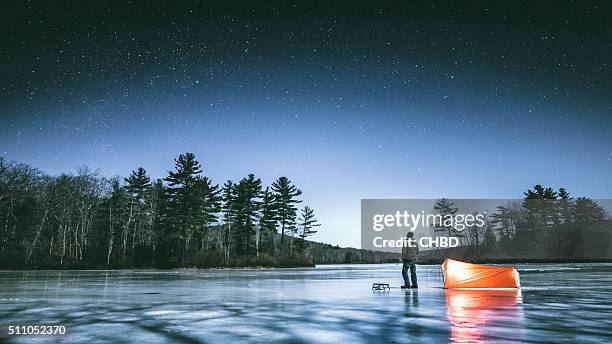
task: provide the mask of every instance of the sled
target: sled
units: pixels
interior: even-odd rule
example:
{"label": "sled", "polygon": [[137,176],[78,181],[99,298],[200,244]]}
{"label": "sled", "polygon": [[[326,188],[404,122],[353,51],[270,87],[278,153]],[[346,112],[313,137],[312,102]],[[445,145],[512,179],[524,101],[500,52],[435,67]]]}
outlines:
{"label": "sled", "polygon": [[384,289],[390,290],[390,288],[389,284],[385,283],[373,283],[372,290],[386,290]]}

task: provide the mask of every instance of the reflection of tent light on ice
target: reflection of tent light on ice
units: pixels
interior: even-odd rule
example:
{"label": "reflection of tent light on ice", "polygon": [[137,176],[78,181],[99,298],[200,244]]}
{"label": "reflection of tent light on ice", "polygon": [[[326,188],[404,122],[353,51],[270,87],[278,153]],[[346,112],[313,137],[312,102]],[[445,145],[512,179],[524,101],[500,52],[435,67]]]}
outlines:
{"label": "reflection of tent light on ice", "polygon": [[499,337],[492,337],[491,334],[502,328],[512,333],[511,336],[520,342],[522,337],[523,320],[521,309],[518,305],[521,301],[521,289],[498,289],[493,288],[485,290],[465,289],[445,289],[447,305],[447,316],[451,326],[450,331],[451,335],[450,342],[455,343],[493,343],[499,341]]}
{"label": "reflection of tent light on ice", "polygon": [[518,273],[514,268],[507,266],[495,266],[475,264],[468,263],[450,259],[446,259],[442,264],[442,268],[444,279],[444,288],[516,288],[520,287],[520,278]]}

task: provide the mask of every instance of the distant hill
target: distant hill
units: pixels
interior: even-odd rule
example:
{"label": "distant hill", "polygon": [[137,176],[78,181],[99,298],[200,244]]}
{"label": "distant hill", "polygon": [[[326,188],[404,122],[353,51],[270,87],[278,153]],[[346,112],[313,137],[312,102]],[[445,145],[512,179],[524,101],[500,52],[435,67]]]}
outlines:
{"label": "distant hill", "polygon": [[401,254],[353,248],[347,248],[312,241],[308,241],[308,247],[305,253],[308,258],[312,259],[314,264],[331,264],[354,263],[396,263],[401,261]]}
{"label": "distant hill", "polygon": [[[396,263],[401,262],[401,254],[361,249],[349,247],[343,247],[309,240],[305,240],[303,253],[296,253],[299,243],[299,239],[291,236],[285,236],[287,255],[285,256],[271,257],[264,254],[257,257],[233,257],[229,262],[225,262],[214,252],[200,252],[187,261],[185,265],[189,267],[198,267],[202,268],[217,267],[305,267],[323,264],[363,264]],[[222,227],[217,226],[210,229],[209,235],[216,241],[220,241]],[[272,233],[273,239],[278,245],[281,239],[281,233]]]}

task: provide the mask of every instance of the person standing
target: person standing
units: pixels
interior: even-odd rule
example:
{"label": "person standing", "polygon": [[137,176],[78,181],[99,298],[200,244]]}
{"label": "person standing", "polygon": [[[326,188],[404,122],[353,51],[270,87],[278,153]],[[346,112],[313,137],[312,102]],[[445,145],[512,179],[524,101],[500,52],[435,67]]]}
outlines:
{"label": "person standing", "polygon": [[[418,288],[418,285],[416,271],[416,264],[418,256],[418,245],[414,239],[414,232],[408,232],[406,238],[405,243],[402,248],[402,262],[403,260],[402,274],[404,281],[404,285],[400,287],[403,289],[410,288]],[[408,274],[408,270],[410,270],[410,280]]]}

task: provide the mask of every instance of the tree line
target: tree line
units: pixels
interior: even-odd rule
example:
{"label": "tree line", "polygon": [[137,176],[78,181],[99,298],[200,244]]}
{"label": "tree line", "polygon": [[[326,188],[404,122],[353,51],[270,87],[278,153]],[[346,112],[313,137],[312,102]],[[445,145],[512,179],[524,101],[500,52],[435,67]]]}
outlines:
{"label": "tree line", "polygon": [[49,176],[30,166],[0,158],[0,268],[103,268],[148,267],[168,268],[183,266],[239,266],[243,265],[294,266],[312,265],[312,258],[304,254],[309,244],[307,238],[316,233],[319,225],[313,209],[308,206],[298,209],[302,192],[286,177],[280,177],[269,186],[264,186],[261,179],[251,174],[238,181],[229,180],[220,186],[202,174],[202,167],[193,153],[184,153],[176,158],[174,167],[165,178],[152,181],[145,168],[138,168],[125,178],[106,178],[87,168],[80,168],[77,173]]}
{"label": "tree line", "polygon": [[[497,207],[493,214],[485,214],[485,227],[472,226],[463,231],[458,231],[452,228],[440,228],[436,230],[459,238],[463,244],[473,248],[469,253],[476,258],[529,259],[571,260],[580,259],[612,259],[612,229],[608,214],[604,208],[594,200],[583,197],[574,198],[564,187],[556,191],[552,188],[536,185],[533,189],[525,190],[523,200],[510,201]],[[459,209],[450,201],[444,198],[437,201],[434,209],[441,214],[455,214]]]}

